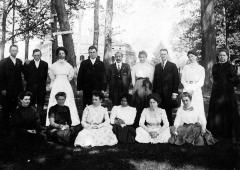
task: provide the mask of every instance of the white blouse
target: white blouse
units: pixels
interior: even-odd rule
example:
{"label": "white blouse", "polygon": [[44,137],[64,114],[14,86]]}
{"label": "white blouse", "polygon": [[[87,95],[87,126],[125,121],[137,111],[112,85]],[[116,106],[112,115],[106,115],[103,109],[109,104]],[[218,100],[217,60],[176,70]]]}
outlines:
{"label": "white blouse", "polygon": [[194,109],[190,111],[191,110],[184,110],[183,107],[180,107],[177,112],[176,117],[174,123],[174,125],[176,128],[184,124],[184,123],[187,124],[192,124],[199,123],[201,124],[203,129],[206,129],[206,118],[200,114],[197,113]]}
{"label": "white blouse", "polygon": [[205,73],[205,69],[200,65],[196,62],[197,63],[193,63],[185,65],[182,71],[182,75],[181,82],[183,85],[185,90],[190,91],[198,89],[196,88],[200,88],[204,85]]}
{"label": "white blouse", "polygon": [[141,116],[139,123],[140,126],[145,124],[146,121],[151,126],[159,126],[159,125],[163,120],[163,126],[165,127],[169,127],[169,124],[167,116],[165,110],[160,108],[156,108],[158,109],[154,111],[152,111],[148,108],[145,108],[142,113]]}
{"label": "white blouse", "polygon": [[134,87],[136,80],[136,78],[150,78],[148,79],[152,82],[153,81],[154,67],[150,64],[148,62],[142,63],[138,62],[140,63],[135,64],[132,69],[131,73],[132,77],[132,83]]}
{"label": "white blouse", "polygon": [[52,64],[52,65],[49,70],[49,76],[51,80],[52,81],[53,81],[57,78],[67,78],[70,82],[73,79],[74,75],[74,70],[73,68],[67,61],[63,60],[59,60]]}
{"label": "white blouse", "polygon": [[114,123],[115,118],[118,118],[124,121],[126,125],[132,125],[134,122],[136,115],[136,108],[128,106],[126,107],[122,107],[121,105],[119,106],[114,106],[112,109],[110,119],[111,124],[115,124]]}

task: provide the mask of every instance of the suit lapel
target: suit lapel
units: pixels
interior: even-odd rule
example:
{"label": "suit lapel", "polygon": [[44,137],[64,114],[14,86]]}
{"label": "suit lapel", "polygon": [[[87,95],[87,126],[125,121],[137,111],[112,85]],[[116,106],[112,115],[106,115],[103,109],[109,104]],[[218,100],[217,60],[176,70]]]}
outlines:
{"label": "suit lapel", "polygon": [[[9,66],[14,67],[15,66],[13,62],[9,56],[7,59],[7,62],[11,65]],[[17,65],[17,61],[16,59],[16,63]]]}

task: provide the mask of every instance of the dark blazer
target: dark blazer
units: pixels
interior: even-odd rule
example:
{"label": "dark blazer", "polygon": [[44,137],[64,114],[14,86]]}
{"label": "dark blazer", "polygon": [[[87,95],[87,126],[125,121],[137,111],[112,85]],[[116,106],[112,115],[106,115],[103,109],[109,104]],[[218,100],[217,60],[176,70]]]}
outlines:
{"label": "dark blazer", "polygon": [[93,90],[97,90],[101,91],[102,90],[106,90],[106,73],[104,63],[98,59],[97,58],[93,66],[92,61],[89,59],[82,61],[81,65],[79,69],[77,80],[77,89],[80,90],[92,92]]}
{"label": "dark blazer", "polygon": [[[120,71],[118,71],[116,64],[116,63],[112,64],[111,64],[108,71],[107,77],[109,85],[109,93],[110,97],[111,97],[115,89],[122,91],[120,92],[123,93],[128,93],[129,88],[131,81],[131,70],[129,65],[125,63],[122,63],[122,66]],[[121,95],[120,93],[119,95]]]}
{"label": "dark blazer", "polygon": [[179,75],[178,70],[175,64],[171,62],[167,61],[166,65],[165,66],[163,70],[161,63],[160,65],[160,63],[155,66],[154,76],[153,85],[153,92],[160,94],[161,97],[163,101],[162,100],[162,105],[166,105],[163,107],[168,107],[171,102],[171,99],[172,93],[178,93],[179,79]]}
{"label": "dark blazer", "polygon": [[24,77],[27,83],[26,89],[32,92],[43,93],[45,94],[46,92],[46,84],[48,73],[48,64],[44,61],[40,60],[39,67],[37,68],[35,64],[34,60],[31,60],[29,64],[24,63]]}
{"label": "dark blazer", "polygon": [[8,58],[3,59],[0,63],[0,90],[6,90],[7,92],[7,96],[11,98],[13,98],[17,97],[19,93],[23,90],[23,83],[22,79],[23,67],[22,62],[20,59],[16,58],[16,62],[15,66],[9,56]]}

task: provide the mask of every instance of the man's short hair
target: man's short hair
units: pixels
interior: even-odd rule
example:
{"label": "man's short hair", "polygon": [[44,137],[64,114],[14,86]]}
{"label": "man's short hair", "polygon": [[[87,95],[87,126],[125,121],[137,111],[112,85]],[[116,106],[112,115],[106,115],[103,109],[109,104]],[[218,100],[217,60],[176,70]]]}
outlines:
{"label": "man's short hair", "polygon": [[88,51],[94,49],[97,51],[97,47],[96,47],[93,45],[89,47],[88,50]]}
{"label": "man's short hair", "polygon": [[166,51],[168,54],[168,50],[164,48],[165,49],[160,49],[160,53],[162,51]]}
{"label": "man's short hair", "polygon": [[14,47],[18,48],[18,46],[14,44],[12,44],[9,48],[10,51],[12,47]]}
{"label": "man's short hair", "polygon": [[34,49],[33,52],[33,54],[37,52],[41,52],[39,53],[42,54],[40,49]]}

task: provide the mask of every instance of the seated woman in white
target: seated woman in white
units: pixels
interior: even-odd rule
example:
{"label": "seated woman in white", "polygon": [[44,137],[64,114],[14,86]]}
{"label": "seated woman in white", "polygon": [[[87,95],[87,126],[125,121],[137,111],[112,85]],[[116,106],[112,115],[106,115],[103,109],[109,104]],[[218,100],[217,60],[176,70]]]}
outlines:
{"label": "seated woman in white", "polygon": [[211,145],[215,143],[216,143],[216,141],[212,136],[210,132],[206,130],[206,120],[205,116],[197,111],[191,104],[192,97],[190,93],[186,92],[185,91],[182,95],[182,100],[183,106],[182,106],[178,109],[176,117],[174,122],[174,126],[172,127],[171,128],[171,133],[172,135],[170,139],[169,138],[169,143],[180,145],[187,143],[194,145],[201,146],[205,144]]}
{"label": "seated woman in white", "polygon": [[117,137],[119,143],[134,143],[135,141],[136,132],[135,128],[132,127],[133,124],[136,116],[136,108],[129,106],[128,104],[130,100],[128,94],[124,94],[121,98],[121,105],[119,106],[114,106],[112,109],[110,118],[112,126],[113,126],[113,131]]}
{"label": "seated woman in white", "polygon": [[167,143],[171,135],[170,134],[169,124],[165,110],[158,107],[158,105],[160,102],[160,98],[158,94],[151,94],[149,97],[149,103],[150,107],[143,110],[139,123],[140,128],[139,126],[136,130],[136,136],[135,140],[140,143]]}
{"label": "seated woman in white", "polygon": [[112,131],[112,127],[110,124],[110,120],[108,114],[107,109],[101,106],[101,102],[103,98],[103,94],[102,93],[97,91],[93,91],[92,96],[92,100],[93,104],[89,106],[88,106],[84,109],[81,123],[84,129],[78,133],[76,140],[75,138],[74,146],[80,146],[85,147],[92,146],[92,147],[96,146],[100,146],[109,145],[109,146],[114,145],[118,142],[116,137]]}

